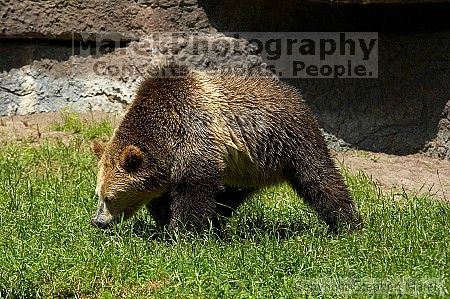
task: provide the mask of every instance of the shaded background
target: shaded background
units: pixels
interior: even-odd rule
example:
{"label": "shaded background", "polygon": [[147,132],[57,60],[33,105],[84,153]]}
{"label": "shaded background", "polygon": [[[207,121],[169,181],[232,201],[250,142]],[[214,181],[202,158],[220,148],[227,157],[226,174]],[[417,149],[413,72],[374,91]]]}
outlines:
{"label": "shaded background", "polygon": [[[121,48],[137,46],[149,33],[159,31],[192,32],[207,40],[230,38],[221,34],[231,31],[332,31],[373,31],[379,33],[379,79],[285,79],[300,90],[312,107],[332,146],[338,149],[353,147],[360,149],[403,155],[422,151],[434,156],[450,159],[450,3],[445,1],[436,2],[422,1],[310,1],[228,0],[208,1],[204,0],[104,1],[24,1],[20,2],[0,0],[2,23],[0,30],[0,101],[0,115],[25,114],[52,111],[68,106],[77,111],[84,111],[90,109],[117,112],[123,111],[131,100],[134,89],[142,74],[127,74],[123,76],[100,76],[92,71],[94,64],[98,61],[128,64],[154,63],[150,48],[148,61],[137,61],[120,53]],[[79,32],[119,32],[122,43],[103,47],[100,57],[74,57],[82,39]],[[229,65],[220,49],[215,53],[203,53],[199,65],[218,68]],[[258,66],[263,62],[251,46],[237,54],[244,68]],[[200,55],[180,46],[174,52],[186,55]],[[226,53],[231,57],[237,53]]]}

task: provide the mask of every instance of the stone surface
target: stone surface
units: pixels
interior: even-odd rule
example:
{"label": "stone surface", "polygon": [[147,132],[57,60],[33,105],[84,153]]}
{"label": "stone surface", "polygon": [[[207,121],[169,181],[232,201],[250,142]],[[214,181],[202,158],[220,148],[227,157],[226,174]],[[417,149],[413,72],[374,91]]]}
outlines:
{"label": "stone surface", "polygon": [[[239,40],[243,45],[232,52],[220,45],[229,43],[232,39],[221,34],[210,34],[194,35],[182,34],[178,39],[178,43],[172,43],[172,38],[159,37],[157,41],[151,38],[142,38],[140,42],[131,42],[127,48],[118,49],[111,53],[95,58],[91,56],[87,57],[73,56],[66,61],[60,62],[54,60],[44,59],[11,71],[0,73],[0,115],[18,115],[65,110],[76,111],[100,111],[120,113],[132,101],[132,97],[137,85],[146,74],[148,68],[160,63],[170,57],[198,68],[207,69],[215,69],[231,67],[246,68],[263,67],[261,58],[255,53],[256,49],[245,40]],[[211,44],[215,42],[218,46],[204,52],[192,47],[188,41],[193,39],[198,43]]]}
{"label": "stone surface", "polygon": [[[120,111],[131,101],[133,92],[147,67],[170,55],[180,57],[195,67],[218,68],[232,66],[248,68],[265,65],[254,49],[248,46],[232,54],[227,46],[232,39],[227,32],[234,31],[282,31],[286,32],[319,31],[379,31],[379,79],[294,79],[286,81],[300,89],[312,107],[333,149],[344,150],[350,147],[394,154],[408,154],[423,151],[442,158],[450,158],[450,122],[449,118],[450,82],[450,7],[447,3],[412,3],[406,0],[399,4],[353,5],[371,0],[348,0],[346,5],[329,5],[346,1],[309,1],[287,0],[274,5],[272,0],[219,0],[215,1],[193,0],[79,1],[52,0],[48,1],[14,1],[0,0],[0,52],[0,115],[23,114],[70,109],[77,111],[91,110]],[[151,32],[181,32],[194,32],[205,42],[226,41],[211,51],[198,51],[182,43],[150,44]],[[95,47],[103,43],[109,33],[117,33],[111,39],[121,41],[92,57],[82,51],[89,41]],[[391,0],[372,0],[379,3]]]}
{"label": "stone surface", "polygon": [[426,144],[425,149],[425,153],[431,156],[434,156],[450,160],[450,103],[450,99],[446,105],[444,110],[443,110],[441,118],[438,124],[437,130],[436,137]]}
{"label": "stone surface", "polygon": [[77,33],[88,32],[118,32],[125,38],[136,40],[141,36],[157,31],[208,31],[210,27],[207,17],[202,9],[196,6],[196,2],[191,1],[167,0],[143,1],[95,0],[90,1],[70,0],[35,1],[31,0],[20,1],[12,0],[0,0],[0,16],[2,21],[0,27],[0,37],[18,38],[22,37],[27,38],[33,37],[38,38],[63,39],[71,40],[73,31],[76,38],[81,38]]}

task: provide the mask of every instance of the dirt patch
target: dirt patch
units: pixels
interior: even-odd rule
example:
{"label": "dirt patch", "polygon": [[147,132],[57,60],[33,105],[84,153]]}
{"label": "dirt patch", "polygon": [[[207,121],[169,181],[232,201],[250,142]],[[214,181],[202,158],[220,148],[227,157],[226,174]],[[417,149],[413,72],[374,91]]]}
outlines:
{"label": "dirt patch", "polygon": [[336,159],[340,165],[343,165],[353,171],[362,171],[373,179],[385,192],[392,192],[401,197],[404,191],[414,194],[430,194],[437,198],[446,200],[450,200],[450,161],[434,158],[419,154],[402,156],[392,155],[362,151],[349,151],[336,153]]}
{"label": "dirt patch", "polygon": [[[372,178],[386,192],[391,192],[397,196],[401,196],[405,191],[411,194],[430,194],[439,199],[450,200],[450,161],[434,158],[419,154],[400,156],[362,151],[351,150],[346,152],[334,152],[335,158],[339,165],[349,168],[353,172],[362,171]],[[0,118],[0,142],[6,140],[32,140],[36,142],[50,138],[57,138],[66,141],[73,138],[73,134],[66,132],[56,132],[51,130],[51,125],[57,122],[62,122],[64,114],[60,113],[44,113],[31,115],[7,117]],[[114,125],[118,123],[120,116],[99,112],[79,114],[80,119],[86,121],[98,121],[109,119]]]}

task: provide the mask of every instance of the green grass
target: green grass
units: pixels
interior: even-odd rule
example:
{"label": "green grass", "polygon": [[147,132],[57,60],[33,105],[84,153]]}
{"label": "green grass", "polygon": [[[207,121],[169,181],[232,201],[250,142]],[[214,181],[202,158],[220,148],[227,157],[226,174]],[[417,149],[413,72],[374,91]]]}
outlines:
{"label": "green grass", "polygon": [[97,138],[103,138],[107,137],[111,135],[113,130],[111,123],[108,119],[104,119],[98,122],[92,121],[85,121],[80,118],[77,113],[69,112],[62,112],[62,122],[55,123],[50,126],[50,130],[56,131],[67,132],[76,134],[80,134],[84,138],[90,140]]}
{"label": "green grass", "polygon": [[[162,236],[155,232],[153,220],[144,210],[131,220],[121,224],[109,231],[97,230],[88,224],[96,206],[95,190],[96,160],[88,150],[87,137],[73,139],[69,145],[56,141],[49,141],[39,145],[23,142],[6,143],[0,146],[0,297],[13,298],[54,297],[99,298],[290,298],[306,297],[308,289],[313,297],[338,298],[387,297],[386,292],[350,293],[361,290],[362,283],[375,281],[375,286],[406,280],[411,285],[434,281],[441,284],[435,293],[423,289],[416,294],[409,288],[405,294],[397,294],[393,297],[427,297],[448,296],[449,282],[450,206],[444,202],[423,197],[407,197],[394,201],[389,195],[385,195],[363,174],[346,174],[347,182],[361,210],[365,223],[364,230],[351,234],[329,234],[325,225],[294,194],[286,185],[268,189],[256,195],[237,211],[220,237],[212,232],[198,235]],[[338,289],[320,289],[319,283],[326,284],[335,281],[350,284],[347,294]],[[398,286],[393,290],[399,293],[402,289]]]}

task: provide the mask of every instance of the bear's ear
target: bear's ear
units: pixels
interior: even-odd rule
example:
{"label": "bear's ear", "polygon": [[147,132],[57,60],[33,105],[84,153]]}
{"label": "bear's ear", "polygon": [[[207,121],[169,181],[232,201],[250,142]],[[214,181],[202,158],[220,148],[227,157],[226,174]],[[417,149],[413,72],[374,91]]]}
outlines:
{"label": "bear's ear", "polygon": [[137,147],[133,145],[127,145],[120,155],[119,162],[121,167],[125,170],[129,172],[132,172],[137,170],[142,163],[144,158],[142,151]]}
{"label": "bear's ear", "polygon": [[103,142],[93,141],[91,144],[91,149],[97,157],[99,160],[103,154],[104,151],[106,147],[107,142]]}

